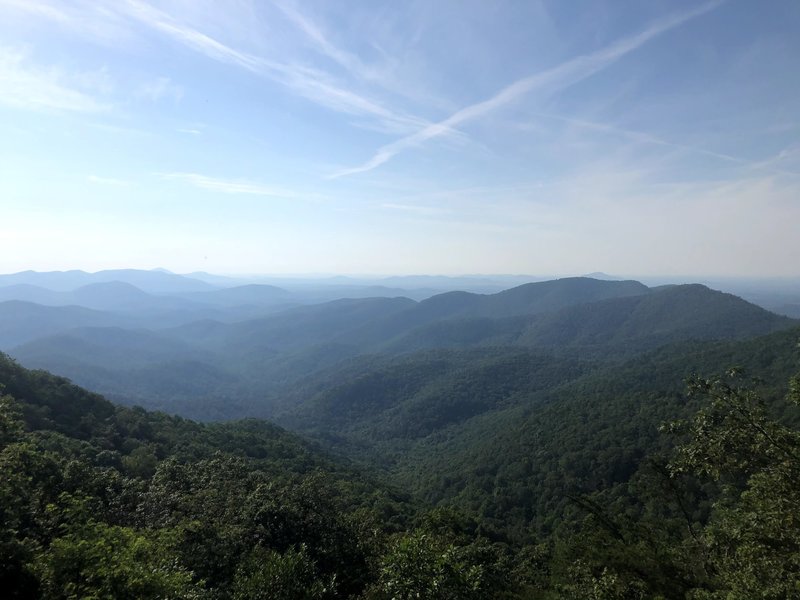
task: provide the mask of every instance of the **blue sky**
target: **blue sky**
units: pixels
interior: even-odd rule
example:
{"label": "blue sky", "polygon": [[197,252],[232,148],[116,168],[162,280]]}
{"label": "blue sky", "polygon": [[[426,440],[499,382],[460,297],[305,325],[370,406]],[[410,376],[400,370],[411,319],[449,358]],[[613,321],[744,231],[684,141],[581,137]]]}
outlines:
{"label": "blue sky", "polygon": [[800,4],[796,0],[684,2],[676,0],[382,1],[197,0],[0,0],[0,270],[138,267],[237,273],[453,274],[480,273],[577,274],[599,270],[625,275],[800,275]]}

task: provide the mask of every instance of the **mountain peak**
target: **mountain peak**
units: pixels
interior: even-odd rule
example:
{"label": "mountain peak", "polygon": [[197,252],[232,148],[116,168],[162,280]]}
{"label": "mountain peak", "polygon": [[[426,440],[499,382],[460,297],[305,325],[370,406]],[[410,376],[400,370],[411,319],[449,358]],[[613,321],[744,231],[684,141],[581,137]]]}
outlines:
{"label": "mountain peak", "polygon": [[621,281],[622,278],[605,273],[600,271],[596,271],[582,276],[584,278],[588,278],[600,280],[613,281]]}

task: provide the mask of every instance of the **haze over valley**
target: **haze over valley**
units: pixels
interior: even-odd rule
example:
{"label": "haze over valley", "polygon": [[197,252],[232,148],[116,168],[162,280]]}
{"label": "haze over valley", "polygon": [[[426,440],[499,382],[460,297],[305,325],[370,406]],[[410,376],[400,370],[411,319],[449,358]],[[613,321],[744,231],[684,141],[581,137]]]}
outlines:
{"label": "haze over valley", "polygon": [[[538,281],[536,277],[415,277],[362,280],[340,277],[321,279],[253,279],[273,283],[255,283],[206,274],[177,275],[161,269],[152,271],[123,270],[92,273],[78,271],[0,275],[0,347],[29,367],[51,370],[118,401],[202,419],[257,417],[275,418],[288,393],[315,376],[336,371],[342,361],[368,362],[375,356],[396,358],[427,351],[502,350],[576,355],[606,364],[677,341],[740,339],[791,327],[793,321],[729,294],[696,283],[648,287],[638,281],[577,277]],[[787,280],[783,289],[795,289],[800,302],[800,281],[792,288]],[[766,283],[763,294],[777,293]]]}

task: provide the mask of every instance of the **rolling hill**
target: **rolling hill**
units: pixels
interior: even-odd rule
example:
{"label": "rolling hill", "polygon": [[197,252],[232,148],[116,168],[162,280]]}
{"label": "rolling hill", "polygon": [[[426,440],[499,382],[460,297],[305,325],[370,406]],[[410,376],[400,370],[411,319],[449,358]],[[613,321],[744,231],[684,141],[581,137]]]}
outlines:
{"label": "rolling hill", "polygon": [[525,350],[463,351],[432,351],[359,362],[321,374],[296,391],[304,404],[291,397],[277,420],[290,428],[309,433],[333,451],[390,473],[392,478],[433,502],[455,503],[495,523],[513,521],[515,527],[533,536],[552,530],[558,523],[550,519],[567,507],[566,495],[609,489],[630,479],[645,458],[664,449],[658,428],[662,423],[690,415],[698,406],[683,395],[684,381],[693,374],[712,375],[738,365],[751,375],[778,383],[762,389],[773,411],[797,425],[799,418],[783,400],[786,381],[799,369],[799,326],[767,335],[738,341],[684,341],[659,348],[619,363],[571,361]]}
{"label": "rolling hill", "polygon": [[78,327],[92,326],[101,327],[112,327],[132,325],[131,321],[125,317],[77,306],[47,307],[35,303],[12,300],[0,303],[0,350],[8,350],[13,347],[26,343],[38,338],[49,336]]}
{"label": "rolling hill", "polygon": [[100,271],[93,273],[78,270],[45,272],[27,271],[11,274],[0,275],[0,287],[21,284],[28,284],[56,291],[72,291],[80,287],[97,283],[122,282],[136,287],[148,293],[164,295],[214,290],[215,286],[200,280],[160,270],[117,269]]}
{"label": "rolling hill", "polygon": [[[391,356],[435,349],[535,348],[566,360],[619,361],[644,350],[684,340],[720,340],[758,335],[792,326],[793,320],[770,313],[738,298],[697,285],[666,287],[652,290],[635,282],[573,278],[525,285],[495,294],[446,293],[418,302],[405,298],[343,299],[317,305],[294,307],[269,316],[229,323],[206,319],[156,331],[100,328],[47,335],[43,328],[25,336],[12,353],[27,365],[55,370],[114,398],[204,419],[221,415],[270,417],[302,383],[346,360],[373,355]],[[279,290],[256,288],[222,290],[234,297],[283,295]]]}
{"label": "rolling hill", "polygon": [[385,348],[393,353],[440,347],[498,346],[505,345],[560,350],[568,349],[601,356],[627,355],[681,340],[742,339],[792,326],[793,320],[767,311],[732,295],[712,290],[702,285],[692,284],[648,290],[648,293],[569,305],[549,312],[535,312],[525,316],[498,318],[472,318],[444,319],[427,326],[416,328],[389,343]]}

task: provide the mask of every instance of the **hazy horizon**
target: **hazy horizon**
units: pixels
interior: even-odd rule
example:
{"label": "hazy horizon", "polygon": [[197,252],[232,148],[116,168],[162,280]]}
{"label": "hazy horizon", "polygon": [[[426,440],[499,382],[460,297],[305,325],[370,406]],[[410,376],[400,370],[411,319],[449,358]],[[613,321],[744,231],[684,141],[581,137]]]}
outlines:
{"label": "hazy horizon", "polygon": [[77,272],[92,274],[108,271],[125,271],[162,272],[187,277],[202,275],[239,280],[246,284],[248,280],[269,279],[304,280],[321,282],[336,279],[350,279],[356,281],[380,281],[388,279],[440,278],[457,280],[462,279],[528,279],[538,281],[545,281],[563,278],[582,277],[617,280],[639,280],[644,282],[687,283],[710,281],[789,283],[796,284],[800,283],[800,276],[762,276],[730,275],[709,273],[695,275],[689,274],[631,273],[610,273],[602,271],[551,273],[470,272],[457,273],[423,272],[370,273],[349,272],[300,272],[296,273],[254,272],[227,272],[198,269],[182,271],[176,271],[162,267],[143,268],[120,266],[105,269],[73,268],[43,270],[39,269],[22,269],[0,272],[0,276],[15,275],[30,272],[43,274]]}

